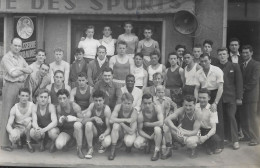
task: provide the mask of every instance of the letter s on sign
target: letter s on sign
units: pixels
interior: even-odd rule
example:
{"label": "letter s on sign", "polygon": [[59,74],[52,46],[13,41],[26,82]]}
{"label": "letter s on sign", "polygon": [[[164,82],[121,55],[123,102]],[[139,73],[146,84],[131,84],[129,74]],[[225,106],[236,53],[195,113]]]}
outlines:
{"label": "letter s on sign", "polygon": [[91,9],[96,10],[101,10],[103,8],[103,4],[97,0],[91,0],[91,2],[97,7],[92,7],[91,5]]}
{"label": "letter s on sign", "polygon": [[76,6],[76,4],[71,0],[65,0],[65,2],[66,2],[68,6],[65,5],[65,8],[68,10],[73,10]]}

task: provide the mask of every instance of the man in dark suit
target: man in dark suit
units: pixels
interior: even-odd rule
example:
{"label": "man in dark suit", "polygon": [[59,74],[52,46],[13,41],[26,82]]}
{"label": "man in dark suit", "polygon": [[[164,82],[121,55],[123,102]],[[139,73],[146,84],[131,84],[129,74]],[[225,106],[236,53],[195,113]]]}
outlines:
{"label": "man in dark suit", "polygon": [[204,39],[203,46],[203,53],[207,53],[208,54],[210,59],[211,59],[211,65],[217,66],[216,65],[218,64],[218,60],[214,55],[213,57],[212,51],[213,41],[208,39],[206,39],[205,41]]}
{"label": "man in dark suit", "polygon": [[241,66],[243,77],[244,84],[243,105],[243,109],[241,112],[241,125],[245,138],[249,140],[249,146],[254,146],[258,144],[259,142],[259,126],[257,116],[257,104],[259,97],[259,85],[260,67],[259,63],[252,59],[253,52],[253,48],[249,45],[246,45],[242,47],[242,53],[243,63]]}
{"label": "man in dark suit", "polygon": [[217,66],[222,70],[224,74],[224,78],[223,91],[222,98],[220,103],[222,103],[222,107],[224,118],[227,120],[224,120],[225,132],[227,136],[231,141],[235,150],[239,148],[238,135],[238,131],[236,119],[235,117],[237,105],[241,105],[242,103],[243,89],[243,83],[242,74],[239,66],[237,63],[233,63],[229,61],[228,60],[228,56],[229,57],[227,48],[221,48],[217,50],[219,60],[219,64]]}
{"label": "man in dark suit", "polygon": [[241,57],[239,52],[240,42],[238,38],[231,38],[229,42],[229,46],[230,54],[229,52],[230,58],[229,56],[228,60],[233,63],[238,63],[240,65],[242,62],[243,61]]}

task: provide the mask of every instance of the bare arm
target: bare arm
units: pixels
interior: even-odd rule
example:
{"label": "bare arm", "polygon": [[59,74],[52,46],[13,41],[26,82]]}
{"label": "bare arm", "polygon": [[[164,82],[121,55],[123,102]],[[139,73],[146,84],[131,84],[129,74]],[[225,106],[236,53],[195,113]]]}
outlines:
{"label": "bare arm", "polygon": [[222,95],[223,91],[223,83],[219,83],[218,85],[218,89],[217,94],[215,100],[216,103],[218,103]]}
{"label": "bare arm", "polygon": [[162,110],[161,112],[161,107],[160,109],[157,105],[155,108],[157,115],[158,121],[154,122],[145,122],[144,125],[148,127],[153,127],[157,126],[161,127],[163,124],[163,120],[164,118]]}
{"label": "bare arm", "polygon": [[115,62],[116,56],[114,56],[110,58],[109,65],[110,68],[113,69]]}
{"label": "bare arm", "polygon": [[32,110],[32,127],[36,129],[40,128],[39,127],[37,121],[37,113],[36,115],[37,110],[37,106],[34,106]]}
{"label": "bare arm", "polygon": [[76,121],[81,122],[83,118],[83,116],[80,106],[74,102],[73,103],[73,108],[76,114],[77,114],[77,118]]}
{"label": "bare arm", "polygon": [[119,111],[121,107],[121,104],[117,104],[119,105],[116,105],[111,115],[110,119],[110,123],[121,123],[126,122],[126,119],[117,118],[118,116]]}
{"label": "bare arm", "polygon": [[76,89],[78,88],[74,88],[71,90],[70,97],[70,101],[73,102],[74,102],[74,100],[76,93]]}
{"label": "bare arm", "polygon": [[150,139],[151,139],[151,136],[150,136],[146,133],[143,131],[143,115],[141,112],[138,116],[137,122],[138,130],[139,135],[140,135],[145,138]]}
{"label": "bare arm", "polygon": [[15,108],[13,107],[10,112],[10,114],[7,124],[6,129],[9,134],[13,131],[12,125],[13,125],[15,118]]}
{"label": "bare arm", "polygon": [[183,81],[183,87],[185,85],[185,81],[184,72],[183,68],[180,67],[179,69],[179,73],[181,77],[182,83]]}
{"label": "bare arm", "polygon": [[107,105],[104,112],[106,119],[105,120],[106,124],[105,122],[107,128],[103,134],[105,136],[109,135],[111,131],[110,122],[109,122],[111,115],[111,111],[109,107]]}
{"label": "bare arm", "polygon": [[175,120],[179,118],[177,117],[183,113],[183,107],[182,107],[178,109],[172,114],[171,114],[167,117],[166,117],[165,121],[164,121],[167,126],[169,126],[169,127],[177,132],[179,129],[173,124],[172,120]]}
{"label": "bare arm", "polygon": [[132,135],[136,132],[137,126],[137,122],[135,121],[129,125],[131,126],[129,127],[124,123],[120,123],[120,124],[125,131],[129,134]]}
{"label": "bare arm", "polygon": [[142,49],[142,41],[139,41],[137,47],[137,51],[135,52],[140,53]]}
{"label": "bare arm", "polygon": [[69,63],[65,62],[64,69],[65,67],[65,74],[64,72],[65,82],[64,80],[65,84],[69,85],[68,84],[69,78],[70,69],[70,67]]}
{"label": "bare arm", "polygon": [[41,130],[44,132],[46,132],[57,126],[58,121],[57,120],[57,116],[55,106],[53,104],[49,104],[49,111],[51,114],[51,123],[49,123],[46,127]]}
{"label": "bare arm", "polygon": [[146,70],[144,70],[144,74],[143,85],[142,90],[145,91],[143,90],[147,87],[148,75],[148,74]]}
{"label": "bare arm", "polygon": [[158,53],[162,53],[160,51],[159,45],[157,41],[155,41],[155,48]]}

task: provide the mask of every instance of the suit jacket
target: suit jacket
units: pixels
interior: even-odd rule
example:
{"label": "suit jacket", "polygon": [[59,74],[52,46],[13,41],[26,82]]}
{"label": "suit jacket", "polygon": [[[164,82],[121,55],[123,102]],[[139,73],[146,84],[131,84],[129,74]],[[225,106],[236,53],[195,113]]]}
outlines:
{"label": "suit jacket", "polygon": [[228,61],[225,65],[223,65],[220,63],[218,63],[218,67],[223,70],[224,76],[224,81],[223,88],[222,101],[225,103],[236,103],[236,99],[242,99],[243,93],[243,79],[242,74],[240,68],[238,64],[234,63]]}
{"label": "suit jacket", "polygon": [[259,62],[255,61],[256,60],[251,59],[248,63],[245,69],[243,68],[243,64],[241,64],[241,68],[243,76],[244,86],[243,102],[248,103],[250,103],[257,102],[259,98],[259,85],[260,67]]}
{"label": "suit jacket", "polygon": [[[144,88],[143,94],[150,93],[152,96],[156,96],[155,89],[154,85],[149,87]],[[170,97],[171,98],[170,90],[165,88],[165,95],[166,97]]]}

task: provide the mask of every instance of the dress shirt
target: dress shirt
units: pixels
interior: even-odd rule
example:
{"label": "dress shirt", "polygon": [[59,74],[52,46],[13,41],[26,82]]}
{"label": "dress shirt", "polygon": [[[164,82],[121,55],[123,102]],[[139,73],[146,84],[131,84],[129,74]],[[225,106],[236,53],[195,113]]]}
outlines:
{"label": "dress shirt", "polygon": [[219,113],[210,111],[210,106],[212,105],[208,104],[207,104],[205,108],[202,109],[199,102],[195,106],[196,110],[197,108],[198,114],[196,114],[200,116],[198,116],[200,119],[202,129],[203,128],[207,129],[211,129],[211,125],[212,123],[217,124],[218,122],[218,114]]}
{"label": "dress shirt", "polygon": [[106,57],[102,60],[100,60],[97,56],[97,60],[100,67],[102,67],[102,66],[106,61]]}
{"label": "dress shirt", "polygon": [[236,54],[234,54],[230,52],[230,55],[232,63],[239,63],[239,56],[240,56],[239,52]]}

